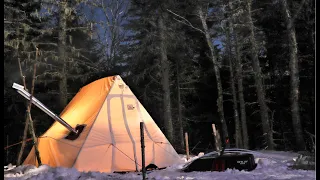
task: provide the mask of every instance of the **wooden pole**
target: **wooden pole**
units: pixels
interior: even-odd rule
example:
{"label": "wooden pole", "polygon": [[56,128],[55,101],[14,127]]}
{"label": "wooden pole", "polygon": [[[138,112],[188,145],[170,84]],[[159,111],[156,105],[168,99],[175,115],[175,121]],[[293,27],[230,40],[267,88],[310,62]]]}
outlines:
{"label": "wooden pole", "polygon": [[32,85],[30,95],[30,100],[27,109],[27,119],[29,119],[29,133],[32,135],[33,143],[35,149],[35,153],[38,163],[39,166],[43,165],[42,164],[41,160],[40,155],[37,144],[37,139],[35,134],[33,121],[31,116],[32,98],[34,90],[34,86],[36,77],[36,64],[38,59],[39,51],[39,50],[36,46],[36,57],[33,69],[33,74]]}
{"label": "wooden pole", "polygon": [[[8,164],[9,148],[6,149],[6,164]],[[9,140],[9,136],[7,134],[7,147],[10,146],[8,144]]]}
{"label": "wooden pole", "polygon": [[141,142],[141,146],[142,162],[142,170],[143,180],[147,179],[146,178],[146,174],[145,163],[145,151],[144,136],[144,123],[142,122],[140,122],[140,132]]}
{"label": "wooden pole", "polygon": [[[21,163],[21,161],[23,153],[26,143],[27,136],[29,124],[29,120],[28,116],[26,116],[25,125],[23,134],[23,138],[20,150],[18,156],[17,163],[17,165],[18,167]],[[21,76],[24,87],[24,88],[27,92],[26,80],[25,82],[25,76],[23,74],[22,68],[19,56],[18,59],[18,63],[19,67],[20,75]],[[26,107],[28,103],[28,102],[27,100],[26,103]]]}
{"label": "wooden pole", "polygon": [[213,133],[215,144],[216,151],[220,151],[221,147],[220,137],[219,134],[218,130],[216,130],[215,124],[212,124]]}
{"label": "wooden pole", "polygon": [[185,141],[186,147],[186,151],[187,159],[188,161],[190,157],[189,156],[189,149],[188,138],[188,134],[189,133],[185,132],[185,139],[186,143]]}
{"label": "wooden pole", "polygon": [[34,130],[33,121],[31,115],[30,111],[29,113],[28,111],[27,114],[29,118],[29,133],[32,135],[33,143],[35,149],[35,153],[38,163],[39,166],[43,165],[42,164],[39,151],[38,148],[38,144],[36,136]]}
{"label": "wooden pole", "polygon": [[[30,99],[27,109],[27,115],[29,119],[29,131],[32,136],[34,148],[35,148],[35,153],[38,163],[39,166],[43,165],[42,164],[41,160],[40,155],[37,144],[37,139],[35,134],[33,121],[31,115],[32,98],[34,90],[35,79],[36,73],[36,63],[34,63],[34,70],[33,74],[32,85]],[[38,49],[37,47],[36,58],[38,55]]]}

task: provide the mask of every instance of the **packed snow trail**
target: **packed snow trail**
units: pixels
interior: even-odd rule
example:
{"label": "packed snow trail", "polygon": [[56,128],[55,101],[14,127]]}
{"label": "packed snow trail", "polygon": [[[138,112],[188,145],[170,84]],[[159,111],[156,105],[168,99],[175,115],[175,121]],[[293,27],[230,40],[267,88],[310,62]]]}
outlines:
{"label": "packed snow trail", "polygon": [[[191,172],[187,173],[180,170],[183,167],[184,163],[177,164],[162,170],[157,170],[148,172],[147,177],[150,180],[312,180],[316,179],[315,171],[311,170],[294,170],[289,167],[299,155],[297,153],[278,151],[251,151],[250,153],[254,154],[258,167],[254,170],[249,172],[229,169],[224,172]],[[128,179],[139,180],[143,179],[141,173],[134,172],[122,174],[114,173],[86,172],[80,172],[73,168],[51,168],[47,165],[43,165],[37,168],[33,166],[29,165],[28,166],[10,167],[13,169],[5,170],[4,180],[28,180],[26,179],[34,180],[53,180],[57,179],[62,180],[102,180],[115,179],[124,180]],[[182,161],[187,162],[184,155],[182,156]],[[190,161],[197,157],[193,157]]]}

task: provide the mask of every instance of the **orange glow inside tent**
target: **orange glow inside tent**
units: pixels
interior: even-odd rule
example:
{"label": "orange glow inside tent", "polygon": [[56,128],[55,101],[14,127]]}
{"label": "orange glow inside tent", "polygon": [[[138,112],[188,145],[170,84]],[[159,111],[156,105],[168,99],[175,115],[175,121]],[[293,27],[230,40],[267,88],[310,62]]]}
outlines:
{"label": "orange glow inside tent", "polygon": [[[140,171],[142,167],[140,136],[140,122],[144,122],[145,155],[145,165],[154,164],[159,168],[163,168],[171,165],[179,161],[179,156],[151,117],[129,88],[119,76],[112,76],[97,80],[83,87],[75,96],[65,108],[61,114],[60,117],[73,127],[84,124],[85,127],[76,140],[65,139],[70,132],[58,122],[54,122],[52,126],[42,135],[38,139],[38,147],[42,164],[46,164],[52,167],[60,167],[75,168],[82,171],[118,172],[131,171]],[[35,149],[33,147],[23,164],[38,165],[35,154]]]}

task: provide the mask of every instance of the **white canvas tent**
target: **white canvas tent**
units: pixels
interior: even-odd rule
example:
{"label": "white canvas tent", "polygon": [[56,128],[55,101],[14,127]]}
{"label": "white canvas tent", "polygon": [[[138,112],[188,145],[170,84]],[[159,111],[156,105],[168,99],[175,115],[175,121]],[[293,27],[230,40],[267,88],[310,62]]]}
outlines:
{"label": "white canvas tent", "polygon": [[[141,163],[140,122],[144,122],[145,126],[145,159],[146,165],[153,164],[159,168],[163,168],[172,165],[180,160],[179,156],[148,113],[129,88],[119,76],[112,76],[97,80],[87,85],[81,89],[61,113],[60,117],[73,127],[79,124],[84,124],[85,127],[77,139],[71,140],[65,137],[70,133],[66,128],[59,123],[55,122],[43,135],[38,138],[38,147],[42,163],[55,167],[73,167],[81,171],[98,171],[103,172],[138,171],[142,170]],[[35,154],[34,147],[23,164],[29,164],[38,165]]]}

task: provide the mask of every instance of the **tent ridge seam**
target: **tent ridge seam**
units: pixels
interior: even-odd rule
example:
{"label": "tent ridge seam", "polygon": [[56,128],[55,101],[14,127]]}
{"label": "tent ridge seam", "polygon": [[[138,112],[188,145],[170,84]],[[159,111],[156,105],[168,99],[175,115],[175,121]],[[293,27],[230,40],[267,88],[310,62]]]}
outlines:
{"label": "tent ridge seam", "polygon": [[122,111],[124,123],[128,134],[130,138],[133,148],[134,153],[134,157],[136,169],[136,171],[138,171],[137,162],[137,158],[135,142],[132,136],[131,132],[129,128],[128,122],[125,110],[124,101],[124,99],[122,95],[121,97]]}

